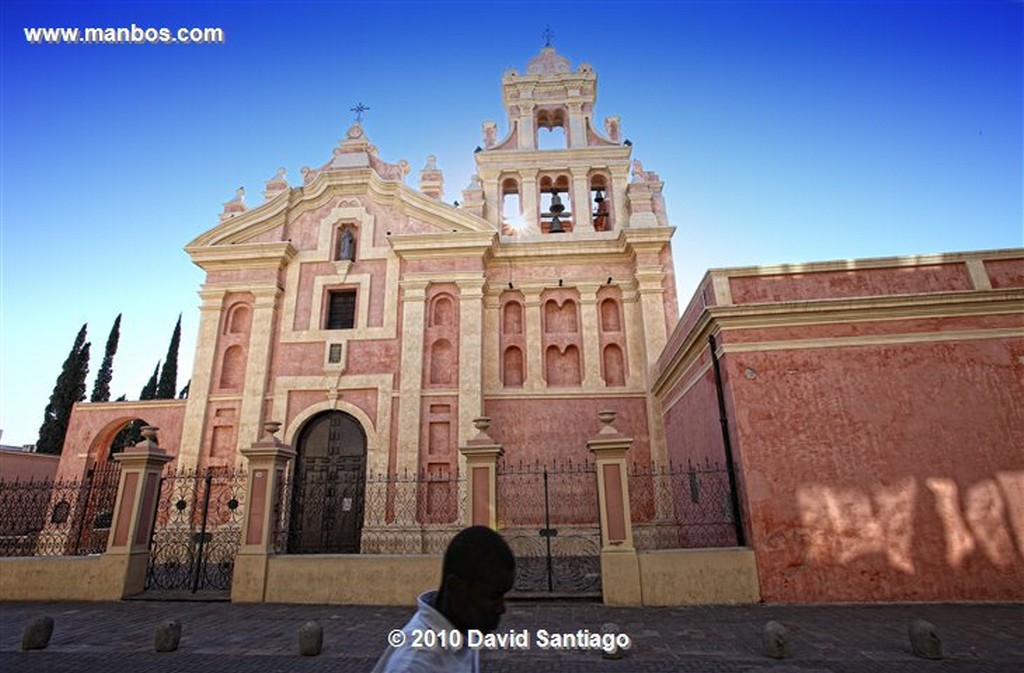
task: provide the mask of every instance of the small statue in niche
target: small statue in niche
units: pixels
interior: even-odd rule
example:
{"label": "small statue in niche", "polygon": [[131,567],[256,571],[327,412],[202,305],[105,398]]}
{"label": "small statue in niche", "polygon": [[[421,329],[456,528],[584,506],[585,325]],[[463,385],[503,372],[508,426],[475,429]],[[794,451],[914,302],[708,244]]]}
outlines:
{"label": "small statue in niche", "polygon": [[347,227],[343,229],[341,237],[339,255],[339,260],[343,260],[354,261],[355,249],[355,237],[350,228]]}

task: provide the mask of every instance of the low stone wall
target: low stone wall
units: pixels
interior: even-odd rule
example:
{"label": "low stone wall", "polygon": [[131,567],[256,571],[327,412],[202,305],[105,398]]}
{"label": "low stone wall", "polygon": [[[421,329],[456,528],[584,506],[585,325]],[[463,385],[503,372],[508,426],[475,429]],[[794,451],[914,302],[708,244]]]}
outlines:
{"label": "low stone wall", "polygon": [[122,599],[125,567],[123,559],[117,559],[106,556],[92,556],[86,557],[68,556],[64,557],[34,557],[0,558],[0,601],[105,601]]}
{"label": "low stone wall", "polygon": [[715,548],[648,551],[638,553],[642,604],[652,606],[755,603],[761,600],[754,550],[747,548]]}
{"label": "low stone wall", "polygon": [[440,580],[442,557],[438,555],[281,555],[269,557],[264,601],[274,603],[355,604],[413,606],[418,595],[424,591],[437,588]]}

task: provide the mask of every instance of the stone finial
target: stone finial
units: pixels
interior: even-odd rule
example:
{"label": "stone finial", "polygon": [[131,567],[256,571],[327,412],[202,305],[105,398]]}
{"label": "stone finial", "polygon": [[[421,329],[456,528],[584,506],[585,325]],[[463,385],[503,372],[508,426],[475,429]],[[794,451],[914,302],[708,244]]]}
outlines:
{"label": "stone finial", "polygon": [[350,140],[357,140],[365,137],[365,132],[359,122],[356,122],[350,127],[346,133],[346,138]]}
{"label": "stone finial", "polygon": [[138,451],[146,451],[159,450],[157,432],[158,434],[159,427],[148,425],[139,429],[142,436],[142,440],[131,447],[129,450]]}
{"label": "stone finial", "polygon": [[286,169],[282,167],[278,169],[275,175],[265,183],[265,188],[263,193],[265,200],[269,200],[281,193],[289,189],[289,184],[285,177],[286,173]]}
{"label": "stone finial", "polygon": [[469,183],[462,193],[463,199],[461,208],[479,217],[483,217],[484,201],[484,194],[483,185],[478,175],[474,174],[471,178]]}
{"label": "stone finial", "polygon": [[263,423],[263,429],[268,439],[276,439],[275,435],[282,428],[282,422],[270,420]]}
{"label": "stone finial", "polygon": [[322,625],[316,620],[307,621],[300,629],[299,634],[299,651],[301,656],[316,656],[320,654],[322,649],[323,635]]}
{"label": "stone finial", "polygon": [[485,148],[489,149],[493,147],[497,144],[497,124],[492,121],[484,121],[482,126],[484,145]]}
{"label": "stone finial", "polygon": [[936,632],[933,624],[923,619],[915,619],[909,626],[909,638],[914,655],[920,658],[938,660],[943,658],[941,640]]}
{"label": "stone finial", "polygon": [[179,647],[182,628],[181,623],[173,619],[162,622],[155,631],[154,646],[155,651],[160,653],[176,651]]}
{"label": "stone finial", "polygon": [[225,203],[223,210],[220,216],[220,220],[224,221],[249,210],[244,201],[245,191],[244,187],[239,187],[236,191],[235,198]]}
{"label": "stone finial", "polygon": [[427,157],[427,163],[421,171],[420,180],[420,191],[427,196],[439,200],[443,197],[443,173],[437,166],[435,156],[431,155]]}
{"label": "stone finial", "polygon": [[618,430],[612,425],[617,415],[617,411],[605,409],[598,412],[598,416],[602,424],[602,426],[599,432],[600,435],[614,435],[619,434]]}
{"label": "stone finial", "polygon": [[48,645],[54,629],[54,620],[48,616],[44,616],[31,619],[24,630],[21,644],[22,650],[32,650],[45,649]]}
{"label": "stone finial", "polygon": [[644,172],[643,165],[641,161],[637,159],[632,162],[632,182],[640,183],[644,181]]}
{"label": "stone finial", "polygon": [[788,640],[788,632],[784,625],[777,621],[772,620],[765,624],[762,634],[762,642],[763,652],[765,656],[776,659],[783,659],[790,656]]}
{"label": "stone finial", "polygon": [[493,444],[494,440],[490,436],[487,431],[491,423],[491,418],[487,416],[480,416],[473,419],[474,426],[478,432],[477,434],[470,442],[474,444]]}
{"label": "stone finial", "polygon": [[610,116],[605,118],[604,124],[605,126],[605,133],[608,139],[614,142],[620,142],[620,117],[616,116]]}

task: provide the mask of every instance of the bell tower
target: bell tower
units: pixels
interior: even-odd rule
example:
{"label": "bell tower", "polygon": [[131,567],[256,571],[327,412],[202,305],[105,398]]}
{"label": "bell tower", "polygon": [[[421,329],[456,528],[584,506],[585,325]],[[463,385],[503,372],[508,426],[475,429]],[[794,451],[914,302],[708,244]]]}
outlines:
{"label": "bell tower", "polygon": [[502,76],[503,101],[508,117],[506,136],[498,138],[498,125],[491,121],[483,123],[483,144],[476,152],[477,173],[464,193],[464,207],[487,220],[508,240],[530,240],[548,236],[589,237],[632,227],[668,227],[661,198],[661,184],[655,173],[646,173],[631,158],[631,145],[621,139],[619,117],[605,117],[600,131],[595,120],[597,77],[590,64],[582,63],[574,71],[569,61],[548,44],[527,65],[525,75],[511,68]]}

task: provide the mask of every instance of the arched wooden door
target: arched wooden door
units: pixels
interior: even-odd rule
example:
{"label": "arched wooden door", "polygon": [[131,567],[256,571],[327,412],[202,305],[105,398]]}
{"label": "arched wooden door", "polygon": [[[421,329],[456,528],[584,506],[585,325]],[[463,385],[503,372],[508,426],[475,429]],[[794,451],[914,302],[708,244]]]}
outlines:
{"label": "arched wooden door", "polygon": [[355,418],[341,411],[330,411],[318,415],[309,421],[300,433],[297,448],[288,550],[292,553],[359,553],[363,521],[366,465],[366,437],[362,427]]}

